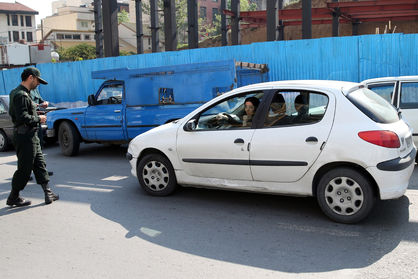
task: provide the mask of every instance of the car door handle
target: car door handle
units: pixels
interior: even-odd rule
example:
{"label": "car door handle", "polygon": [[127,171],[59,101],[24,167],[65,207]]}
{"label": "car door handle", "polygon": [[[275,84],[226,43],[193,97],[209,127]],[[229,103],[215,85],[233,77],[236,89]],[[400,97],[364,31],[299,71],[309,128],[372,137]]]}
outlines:
{"label": "car door handle", "polygon": [[114,110],[115,113],[120,113],[122,111],[120,110]]}
{"label": "car door handle", "polygon": [[315,137],[311,136],[311,137],[306,138],[305,142],[318,142],[318,139]]}
{"label": "car door handle", "polygon": [[242,138],[238,138],[236,139],[235,139],[234,143],[237,144],[244,144],[244,140]]}

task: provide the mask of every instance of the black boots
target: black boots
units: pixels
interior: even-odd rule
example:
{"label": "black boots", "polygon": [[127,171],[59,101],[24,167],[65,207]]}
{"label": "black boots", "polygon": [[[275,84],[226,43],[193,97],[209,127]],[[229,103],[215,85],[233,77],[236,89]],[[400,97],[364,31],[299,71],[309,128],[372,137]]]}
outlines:
{"label": "black boots", "polygon": [[27,206],[31,204],[31,202],[30,200],[26,200],[20,197],[19,196],[19,192],[16,192],[12,190],[7,200],[6,204],[9,206],[14,206],[18,207]]}
{"label": "black boots", "polygon": [[59,195],[54,194],[50,188],[49,188],[48,184],[41,184],[43,191],[44,189],[45,197],[45,204],[49,204],[59,199]]}

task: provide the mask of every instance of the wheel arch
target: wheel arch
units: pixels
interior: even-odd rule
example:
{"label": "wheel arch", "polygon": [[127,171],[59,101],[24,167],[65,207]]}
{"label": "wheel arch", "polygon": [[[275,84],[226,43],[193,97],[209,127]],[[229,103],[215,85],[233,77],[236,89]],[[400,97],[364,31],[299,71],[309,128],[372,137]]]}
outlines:
{"label": "wheel arch", "polygon": [[143,150],[142,150],[137,159],[137,164],[136,162],[137,167],[142,158],[147,155],[152,154],[158,154],[163,156],[164,157],[172,164],[170,159],[165,153],[158,149],[154,148],[147,148]]}
{"label": "wheel arch", "polygon": [[68,119],[60,119],[54,122],[54,129],[56,132],[57,137],[58,137],[58,133],[60,125],[65,122],[67,122],[74,127],[78,134],[80,139],[83,141],[84,140],[77,126],[72,120]]}
{"label": "wheel arch", "polygon": [[380,191],[378,186],[375,180],[370,173],[361,166],[357,164],[349,162],[333,162],[322,166],[322,167],[317,170],[313,179],[312,184],[312,194],[315,198],[316,197],[316,193],[319,182],[323,175],[325,174],[332,169],[341,167],[350,168],[355,170],[359,172],[367,178],[370,182],[373,188],[373,192],[376,197],[380,198]]}

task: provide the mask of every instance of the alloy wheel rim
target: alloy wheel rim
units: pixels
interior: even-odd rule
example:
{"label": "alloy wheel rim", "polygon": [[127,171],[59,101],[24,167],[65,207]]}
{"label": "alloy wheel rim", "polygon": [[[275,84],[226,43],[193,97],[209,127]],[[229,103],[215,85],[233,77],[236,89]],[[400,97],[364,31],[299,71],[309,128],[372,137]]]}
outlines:
{"label": "alloy wheel rim", "polygon": [[154,191],[161,191],[165,189],[168,185],[169,181],[169,173],[167,167],[162,163],[158,161],[150,161],[143,167],[142,176],[144,182],[146,186],[150,189]]}
{"label": "alloy wheel rim", "polygon": [[359,184],[354,180],[348,177],[336,177],[329,182],[325,188],[324,195],[325,193],[325,200],[330,209],[335,213],[339,215],[349,216],[355,214],[362,208],[364,201],[364,194]]}

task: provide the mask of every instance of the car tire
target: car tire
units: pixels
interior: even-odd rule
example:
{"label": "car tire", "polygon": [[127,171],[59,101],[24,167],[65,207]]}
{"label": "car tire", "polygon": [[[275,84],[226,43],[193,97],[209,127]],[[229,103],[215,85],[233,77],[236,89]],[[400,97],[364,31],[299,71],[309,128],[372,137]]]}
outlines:
{"label": "car tire", "polygon": [[175,173],[171,163],[167,158],[159,154],[149,154],[142,158],[137,166],[137,175],[139,183],[144,190],[149,194],[155,196],[166,196],[172,194],[177,188],[177,183]]}
{"label": "car tire", "polygon": [[375,197],[371,183],[362,173],[350,168],[336,168],[325,173],[320,180],[317,189],[317,200],[320,207],[324,214],[332,220],[341,223],[347,223],[347,224],[359,222],[368,216],[374,205],[375,201]]}
{"label": "car tire", "polygon": [[63,122],[59,127],[58,138],[59,144],[61,148],[62,153],[66,156],[73,156],[77,154],[79,150],[80,142],[80,137],[77,130],[76,129],[71,123],[67,122]]}
{"label": "car tire", "polygon": [[0,130],[0,152],[3,152],[8,150],[10,143],[8,138],[6,134],[3,130]]}

